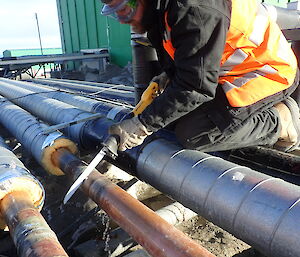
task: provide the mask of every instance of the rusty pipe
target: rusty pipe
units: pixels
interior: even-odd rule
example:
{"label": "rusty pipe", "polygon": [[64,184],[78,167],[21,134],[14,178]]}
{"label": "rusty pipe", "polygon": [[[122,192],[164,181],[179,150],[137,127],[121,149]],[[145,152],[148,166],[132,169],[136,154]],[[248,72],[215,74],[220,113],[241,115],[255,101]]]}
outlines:
{"label": "rusty pipe", "polygon": [[[114,220],[153,256],[158,257],[210,257],[215,256],[209,252],[173,226],[164,220],[147,207],[131,196],[126,192],[105,177],[96,170],[94,170],[85,182],[81,186],[82,191],[94,201]],[[67,150],[63,149],[58,149],[52,156],[54,163],[60,167],[66,174],[74,178],[78,176],[87,166],[73,155]]]}
{"label": "rusty pipe", "polygon": [[0,203],[0,209],[8,226],[11,235],[17,248],[18,256],[23,257],[63,257],[68,256],[60,244],[55,234],[48,225],[38,210],[34,206],[28,194],[24,191],[15,191],[5,196]]}

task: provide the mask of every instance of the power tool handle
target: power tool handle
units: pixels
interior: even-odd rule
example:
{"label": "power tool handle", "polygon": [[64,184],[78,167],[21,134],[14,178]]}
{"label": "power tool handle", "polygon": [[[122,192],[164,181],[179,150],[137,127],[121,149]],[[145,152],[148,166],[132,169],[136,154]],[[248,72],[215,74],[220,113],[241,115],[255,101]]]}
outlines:
{"label": "power tool handle", "polygon": [[138,104],[137,104],[132,112],[134,116],[136,116],[140,114],[145,110],[147,106],[151,104],[155,97],[155,96],[159,90],[159,86],[157,82],[151,82],[145,91],[144,91]]}

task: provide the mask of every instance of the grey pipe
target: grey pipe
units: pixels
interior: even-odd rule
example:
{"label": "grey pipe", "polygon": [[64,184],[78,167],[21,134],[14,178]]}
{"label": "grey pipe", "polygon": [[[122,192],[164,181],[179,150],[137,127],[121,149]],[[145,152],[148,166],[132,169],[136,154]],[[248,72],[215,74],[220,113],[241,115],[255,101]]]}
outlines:
{"label": "grey pipe", "polygon": [[[18,256],[67,256],[62,247],[59,243],[55,234],[50,228],[39,212],[42,208],[45,198],[45,192],[43,187],[40,182],[36,179],[9,148],[5,143],[2,137],[0,137],[0,224],[0,228],[3,229],[7,226],[18,252]],[[45,245],[49,252],[47,252],[41,245]]]}
{"label": "grey pipe", "polygon": [[[19,105],[23,108],[51,124],[57,124],[91,116],[91,113],[83,111],[73,106],[54,99],[47,98],[28,90],[19,87],[5,81],[1,81],[0,92],[2,95],[10,99],[15,103]],[[72,139],[78,139],[81,130],[84,123],[80,123],[75,125],[67,127],[64,131]]]}
{"label": "grey pipe", "polygon": [[169,223],[175,226],[187,221],[192,218],[197,216],[197,214],[189,209],[185,207],[181,204],[177,202],[175,202],[156,211],[156,215],[157,214]]}
{"label": "grey pipe", "polygon": [[[75,82],[62,82],[59,80],[55,80],[55,81],[47,79],[43,80],[44,79],[39,79],[38,82],[42,84],[48,85],[57,88],[67,89],[71,91],[77,91],[90,93],[107,99],[129,102],[134,105],[134,92],[132,91],[127,90],[119,89],[119,87],[123,87],[123,85],[114,85],[112,84],[110,88],[106,87],[100,88],[102,87],[88,86],[89,85],[83,86],[82,84],[78,84]],[[37,80],[31,80],[34,82]]]}
{"label": "grey pipe", "polygon": [[147,39],[145,34],[137,34],[132,32],[131,35],[132,57],[133,59],[133,75],[134,79],[135,97],[135,104],[138,103],[144,90],[148,87],[149,83],[153,77],[161,72],[160,67],[155,49],[148,44]]}
{"label": "grey pipe", "polygon": [[275,6],[263,3],[267,10],[271,16],[276,21],[279,26],[281,30],[292,29],[300,28],[300,11],[296,10],[291,10],[286,8],[276,7]]}
{"label": "grey pipe", "polygon": [[[20,84],[6,79],[0,79],[0,94],[10,99],[15,103],[21,106],[28,111],[51,124],[58,124],[92,116],[92,113],[81,110],[71,105],[57,100],[44,97],[43,94],[37,94],[33,91],[25,89],[20,87]],[[88,99],[85,103],[81,98],[81,102],[90,107],[95,112],[102,113],[113,120],[118,115],[121,119],[128,111],[128,109],[121,106],[116,106],[102,102],[96,104]],[[83,122],[78,124],[67,127],[63,131],[71,140],[77,142],[81,146],[82,144],[80,135],[85,128],[87,122]],[[76,98],[62,96],[61,100],[68,98],[70,103],[76,101]],[[23,82],[21,86],[25,86]]]}
{"label": "grey pipe", "polygon": [[[99,173],[94,172],[84,184],[88,183],[85,188],[88,193],[93,195],[95,199],[97,198],[99,203],[103,203],[102,206],[113,218],[126,227],[127,222],[132,227],[128,226],[127,227],[135,239],[143,243],[146,249],[161,256],[173,255],[180,256],[184,255],[189,256],[213,256],[208,251],[201,247],[196,245],[192,240],[185,237],[182,233],[176,234],[176,231],[171,231],[169,223],[164,223],[151,211],[147,211],[146,206],[143,210],[141,203],[132,199],[126,198],[127,193],[124,191],[123,196],[120,188],[111,185],[107,182],[100,183]],[[59,163],[63,170],[67,169],[69,173],[75,172],[73,175],[77,172],[83,169],[85,165],[81,164],[72,154],[69,150],[62,149],[62,153],[64,154],[61,160],[56,159],[56,162]],[[1,113],[5,113],[5,109],[15,107],[14,113],[10,113],[12,117],[22,116],[26,118],[32,117],[26,112],[6,101],[0,105],[0,122],[8,126],[14,123],[11,119],[6,119]],[[140,227],[146,227],[146,230],[151,232],[152,235],[156,234],[156,237],[148,237]],[[121,214],[135,212],[133,211],[139,211],[140,215],[127,215],[127,217]],[[34,130],[29,132],[28,135],[40,136],[41,132],[36,135]],[[134,224],[133,219],[135,222],[137,217],[140,225],[138,228]],[[23,127],[24,123],[20,123],[21,130],[29,130]],[[157,236],[161,231],[164,232],[159,240]],[[115,206],[121,206],[123,212],[121,213],[119,209]],[[156,229],[151,229],[150,227],[154,224],[156,224]],[[61,151],[56,151],[56,156],[57,158]],[[17,128],[13,134],[16,136],[16,132],[20,132]],[[119,200],[118,198],[121,192],[122,197]],[[101,190],[97,192],[97,185]],[[89,182],[93,186],[89,187]],[[172,234],[176,235],[172,239]],[[127,200],[130,204],[126,204]],[[179,234],[182,238],[178,238]],[[154,222],[156,221],[160,224]]]}
{"label": "grey pipe", "polygon": [[[43,84],[20,81],[5,79],[0,77],[0,83],[4,82],[16,86],[36,93],[40,93],[40,97],[41,96],[54,99],[68,104],[76,107],[82,110],[93,113],[102,112],[106,115],[111,109],[116,108],[116,102],[110,101],[101,101],[93,99],[60,91],[56,90],[49,86]],[[124,112],[128,112],[131,107],[133,106],[121,103],[117,106],[119,110],[124,109]]]}
{"label": "grey pipe", "polygon": [[[31,153],[39,163],[45,166],[45,162],[47,162],[48,171],[53,174],[58,175],[64,174],[52,164],[51,159],[51,151],[55,151],[56,148],[60,147],[64,147],[68,148],[72,152],[76,152],[76,148],[74,144],[69,140],[64,137],[61,133],[57,132],[46,134],[43,133],[43,130],[49,126],[39,122],[35,117],[34,117],[19,107],[4,99],[3,97],[0,97],[0,121],[3,126],[14,135],[27,151]],[[57,147],[56,143],[59,144]]]}
{"label": "grey pipe", "polygon": [[27,79],[27,81],[38,83],[47,84],[48,82],[52,83],[56,83],[55,82],[59,85],[65,85],[63,86],[69,85],[70,87],[73,86],[73,89],[80,90],[85,89],[89,89],[91,93],[92,92],[96,92],[102,89],[107,88],[113,88],[115,89],[133,92],[134,88],[130,86],[119,84],[118,85],[114,84],[103,83],[86,81],[71,80],[65,79],[58,79],[50,78],[52,79],[46,78],[48,79],[37,78],[39,79]]}
{"label": "grey pipe", "polygon": [[[277,7],[270,5],[264,4],[268,12],[272,18],[272,19],[276,21],[283,33],[286,39],[290,40],[291,41],[300,41],[299,31],[300,27],[300,11],[296,10],[292,10],[284,8]],[[295,51],[297,51],[293,45],[292,47],[295,53]]]}

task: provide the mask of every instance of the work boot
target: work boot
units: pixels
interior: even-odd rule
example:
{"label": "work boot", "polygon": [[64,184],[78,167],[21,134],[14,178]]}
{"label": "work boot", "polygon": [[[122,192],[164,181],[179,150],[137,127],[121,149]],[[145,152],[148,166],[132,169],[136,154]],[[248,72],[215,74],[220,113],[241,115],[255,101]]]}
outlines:
{"label": "work boot", "polygon": [[287,99],[273,106],[277,109],[278,113],[279,111],[279,115],[281,126],[281,131],[280,136],[278,140],[275,144],[274,147],[281,151],[288,152],[292,151],[299,146],[300,142],[300,115],[299,106],[293,98],[289,97]]}

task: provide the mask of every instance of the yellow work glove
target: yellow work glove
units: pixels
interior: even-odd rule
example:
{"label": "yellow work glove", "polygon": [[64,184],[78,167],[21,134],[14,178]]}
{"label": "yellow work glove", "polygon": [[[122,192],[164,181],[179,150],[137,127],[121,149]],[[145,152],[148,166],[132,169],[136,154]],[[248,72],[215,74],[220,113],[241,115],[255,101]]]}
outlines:
{"label": "yellow work glove", "polygon": [[170,80],[167,74],[165,73],[167,72],[163,72],[157,76],[153,77],[151,81],[152,82],[156,82],[158,84],[159,88],[158,94],[154,95],[156,96],[162,93],[165,89],[170,81]]}
{"label": "yellow work glove", "polygon": [[113,125],[109,128],[109,132],[110,134],[119,136],[120,139],[119,148],[120,151],[125,151],[126,149],[130,149],[143,143],[144,139],[153,132],[148,131],[145,126],[141,123],[137,116],[134,117],[129,119],[126,119],[120,122]]}

